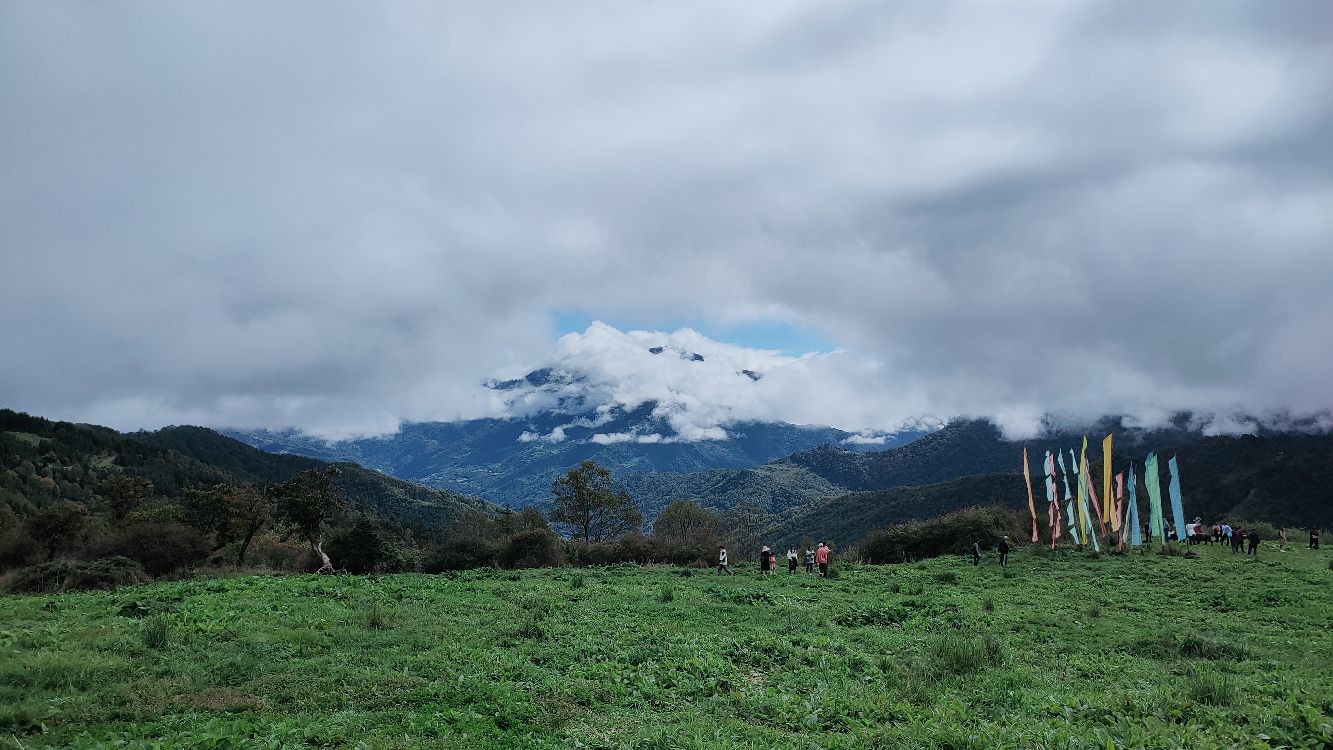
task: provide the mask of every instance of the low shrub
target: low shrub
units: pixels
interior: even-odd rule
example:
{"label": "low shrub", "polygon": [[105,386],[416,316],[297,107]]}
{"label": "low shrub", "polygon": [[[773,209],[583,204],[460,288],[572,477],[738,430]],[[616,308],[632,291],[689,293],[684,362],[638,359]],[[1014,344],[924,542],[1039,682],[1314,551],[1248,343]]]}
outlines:
{"label": "low shrub", "polygon": [[986,597],[982,603],[982,607],[984,611],[989,612],[993,612],[995,608],[995,604],[992,597]]}
{"label": "low shrub", "polygon": [[1013,538],[1022,538],[1024,531],[1021,517],[1011,509],[995,506],[967,508],[932,518],[895,525],[871,534],[861,546],[861,553],[866,561],[872,563],[893,563],[951,554],[961,554],[970,550],[973,540],[981,539],[984,547],[989,547],[989,541],[1008,534]]}
{"label": "low shrub", "polygon": [[562,544],[558,536],[549,529],[536,529],[517,533],[507,539],[502,548],[499,557],[501,564],[506,567],[519,569],[558,566],[562,560]]}
{"label": "low shrub", "polygon": [[35,564],[41,561],[44,555],[40,544],[19,529],[15,528],[0,536],[0,571],[8,570]]}
{"label": "low shrub", "polygon": [[138,561],[149,575],[158,576],[174,572],[193,565],[206,557],[209,551],[206,541],[197,531],[179,522],[138,523],[118,530],[100,544],[94,546],[92,557],[107,557],[122,556]]}
{"label": "low shrub", "polygon": [[150,579],[137,561],[122,557],[104,559],[78,563],[62,562],[46,563],[17,570],[11,574],[7,589],[14,593],[58,593],[64,591],[108,590],[123,586],[147,583]]}
{"label": "low shrub", "polygon": [[901,605],[873,606],[857,607],[833,617],[835,623],[846,627],[887,626],[899,624],[905,621],[911,617],[912,611]]}
{"label": "low shrub", "polygon": [[932,576],[935,581],[944,584],[955,584],[959,581],[959,577],[957,573],[953,571],[943,571],[937,573]]}
{"label": "low shrub", "polygon": [[669,603],[673,601],[675,597],[674,588],[664,585],[659,589],[658,600],[661,603]]}

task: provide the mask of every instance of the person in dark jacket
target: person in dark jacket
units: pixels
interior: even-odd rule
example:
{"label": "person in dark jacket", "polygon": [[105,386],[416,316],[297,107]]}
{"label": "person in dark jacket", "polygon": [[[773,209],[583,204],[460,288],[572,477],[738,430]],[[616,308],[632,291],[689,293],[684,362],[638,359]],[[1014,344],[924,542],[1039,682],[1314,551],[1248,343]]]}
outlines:
{"label": "person in dark jacket", "polygon": [[999,561],[1002,567],[1007,566],[1007,561],[1010,549],[1010,547],[1007,536],[1004,536],[1000,541],[998,545]]}
{"label": "person in dark jacket", "polygon": [[981,558],[981,549],[979,540],[975,540],[971,548],[974,566],[978,566]]}
{"label": "person in dark jacket", "polygon": [[1256,529],[1250,529],[1248,536],[1248,550],[1247,554],[1257,556],[1257,550],[1260,543],[1260,535]]}
{"label": "person in dark jacket", "polygon": [[808,574],[814,572],[816,554],[814,550],[810,548],[807,548],[804,554],[805,564],[805,572]]}

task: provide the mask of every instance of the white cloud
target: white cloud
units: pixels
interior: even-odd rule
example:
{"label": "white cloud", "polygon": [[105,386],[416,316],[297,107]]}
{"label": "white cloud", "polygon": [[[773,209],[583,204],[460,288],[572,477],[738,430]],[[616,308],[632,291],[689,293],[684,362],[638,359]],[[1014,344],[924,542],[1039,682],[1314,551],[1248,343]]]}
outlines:
{"label": "white cloud", "polygon": [[715,438],[731,420],[764,414],[883,432],[914,416],[992,415],[1020,434],[1047,412],[1075,417],[1118,411],[1148,422],[1179,408],[1208,414],[1303,415],[1332,408],[1333,348],[1318,345],[1333,326],[1333,97],[1333,63],[1323,3],[1101,2],[1039,4],[724,2],[715,6],[456,5],[406,1],[388,6],[245,2],[159,6],[9,3],[0,26],[0,249],[0,332],[13,355],[0,360],[0,395],[10,407],[131,429],[175,422],[303,428],[332,437],[393,431],[401,420],[459,419],[555,406],[544,391],[517,405],[477,383],[548,358],[555,313],[574,309],[612,320],[696,320],[721,327],[778,320],[837,341],[839,351],[784,360],[672,333],[681,346],[765,374],[758,391],[710,372],[653,374],[597,350],[618,345],[595,332],[558,344],[557,358],[593,361],[619,403],[645,399],[678,382],[661,415],[684,436]]}

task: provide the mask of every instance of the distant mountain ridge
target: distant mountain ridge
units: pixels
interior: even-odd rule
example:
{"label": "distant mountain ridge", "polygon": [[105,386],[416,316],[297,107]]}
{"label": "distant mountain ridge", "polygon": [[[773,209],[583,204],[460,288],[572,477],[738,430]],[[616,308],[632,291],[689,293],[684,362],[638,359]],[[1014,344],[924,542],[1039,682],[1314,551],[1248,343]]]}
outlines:
{"label": "distant mountain ridge", "polygon": [[[618,478],[636,486],[649,486],[653,480],[636,478],[644,474],[677,476],[715,471],[748,469],[821,445],[841,443],[854,435],[841,429],[753,421],[727,424],[725,439],[685,440],[675,433],[652,401],[632,409],[604,408],[592,412],[544,411],[525,418],[472,420],[456,422],[405,423],[391,436],[330,442],[293,431],[223,431],[229,435],[261,450],[307,456],[329,461],[351,461],[406,480],[478,496],[517,508],[544,505],[549,499],[554,478],[586,458],[611,468]],[[888,445],[908,442],[923,433],[910,431],[883,438]],[[544,383],[553,374],[540,372],[531,373],[526,380]],[[507,382],[495,384],[497,388],[512,388]]]}
{"label": "distant mountain ridge", "polygon": [[[28,510],[59,499],[92,500],[101,481],[113,471],[150,480],[159,494],[175,495],[187,488],[225,482],[241,484],[269,484],[283,482],[301,471],[323,467],[327,463],[313,458],[270,454],[203,427],[169,427],[153,432],[119,433],[109,428],[49,420],[0,408],[0,458],[16,468],[0,467],[0,501]],[[342,471],[335,482],[354,507],[407,527],[429,530],[446,527],[468,511],[494,509],[482,499],[407,482],[349,463],[337,464]]]}

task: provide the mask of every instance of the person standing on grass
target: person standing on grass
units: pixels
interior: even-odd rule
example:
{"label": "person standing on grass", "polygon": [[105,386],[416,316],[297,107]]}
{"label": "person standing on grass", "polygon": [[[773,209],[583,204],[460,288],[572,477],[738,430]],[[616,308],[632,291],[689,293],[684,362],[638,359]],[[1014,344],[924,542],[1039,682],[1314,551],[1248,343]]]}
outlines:
{"label": "person standing on grass", "polygon": [[1213,543],[1220,543],[1222,539],[1222,527],[1220,523],[1215,523],[1213,527]]}
{"label": "person standing on grass", "polygon": [[1010,548],[1007,536],[1004,536],[1000,541],[998,545],[999,561],[1002,567],[1006,567]]}
{"label": "person standing on grass", "polygon": [[1252,555],[1257,557],[1257,550],[1259,546],[1261,538],[1257,530],[1252,528],[1248,535],[1248,555]]}
{"label": "person standing on grass", "polygon": [[815,564],[815,553],[813,549],[807,548],[804,554],[805,564],[805,570],[807,574],[813,573]]}
{"label": "person standing on grass", "polygon": [[1246,533],[1243,528],[1233,528],[1232,545],[1232,550],[1233,554],[1243,551],[1245,541]]}
{"label": "person standing on grass", "polygon": [[797,563],[798,557],[795,548],[789,548],[786,555],[788,566],[788,570],[789,574],[795,573],[797,569],[798,561]]}
{"label": "person standing on grass", "polygon": [[728,553],[725,546],[719,545],[718,550],[718,569],[717,574],[720,575],[724,574],[729,575],[733,574],[729,566],[729,562]]}
{"label": "person standing on grass", "polygon": [[971,550],[974,566],[978,566],[981,558],[981,549],[979,540],[974,540]]}
{"label": "person standing on grass", "polygon": [[815,554],[816,562],[819,567],[819,574],[821,578],[826,578],[828,573],[829,565],[829,549],[826,542],[821,542],[818,546]]}
{"label": "person standing on grass", "polygon": [[1230,545],[1232,541],[1233,529],[1227,522],[1223,522],[1221,529],[1222,531],[1222,537],[1225,544]]}
{"label": "person standing on grass", "polygon": [[761,549],[759,556],[759,559],[761,575],[767,574],[768,570],[770,548],[765,544]]}
{"label": "person standing on grass", "polygon": [[1282,553],[1286,551],[1285,547],[1287,542],[1287,535],[1284,527],[1278,527],[1277,540],[1279,544],[1279,548]]}
{"label": "person standing on grass", "polygon": [[1320,535],[1319,528],[1310,527],[1309,549],[1315,550],[1319,550]]}
{"label": "person standing on grass", "polygon": [[768,553],[768,573],[771,575],[775,574],[777,561],[776,553],[770,549]]}

